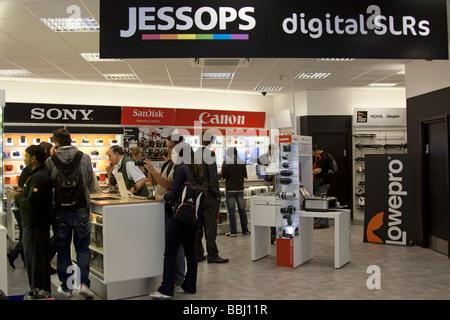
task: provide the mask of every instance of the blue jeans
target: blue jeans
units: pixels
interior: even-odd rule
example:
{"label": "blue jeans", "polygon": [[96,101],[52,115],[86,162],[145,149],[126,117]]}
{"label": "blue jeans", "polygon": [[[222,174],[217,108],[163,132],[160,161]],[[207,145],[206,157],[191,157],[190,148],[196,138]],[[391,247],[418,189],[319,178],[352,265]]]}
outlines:
{"label": "blue jeans", "polygon": [[71,250],[72,236],[77,258],[77,265],[79,269],[80,284],[90,287],[89,273],[90,251],[89,247],[91,231],[90,214],[89,208],[84,208],[68,211],[56,211],[53,218],[53,231],[55,236],[55,240],[57,255],[57,271],[59,279],[62,283],[61,286],[63,290],[68,290],[73,288],[72,281],[74,268],[68,268],[72,266]]}
{"label": "blue jeans", "polygon": [[228,211],[230,226],[230,234],[237,234],[236,218],[235,213],[235,202],[237,202],[238,207],[238,211],[241,224],[241,229],[244,234],[249,231],[247,226],[248,222],[247,217],[245,210],[244,191],[240,191],[236,192],[226,192],[226,202]]}

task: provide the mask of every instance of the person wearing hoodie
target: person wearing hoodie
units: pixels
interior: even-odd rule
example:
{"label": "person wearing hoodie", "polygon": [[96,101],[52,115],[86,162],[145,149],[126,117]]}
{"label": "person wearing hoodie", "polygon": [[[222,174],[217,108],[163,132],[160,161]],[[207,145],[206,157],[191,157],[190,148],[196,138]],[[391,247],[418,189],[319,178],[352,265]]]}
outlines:
{"label": "person wearing hoodie", "polygon": [[58,205],[56,199],[58,199],[57,180],[57,175],[59,170],[55,162],[60,162],[67,165],[72,163],[77,156],[79,156],[79,151],[76,147],[71,145],[72,141],[69,131],[63,128],[53,131],[53,138],[56,150],[52,156],[47,159],[46,166],[51,180],[55,186],[55,191],[54,195],[55,203],[52,226],[55,237],[56,248],[57,252],[57,272],[61,284],[56,291],[61,295],[68,298],[72,296],[73,292],[73,286],[71,282],[73,278],[72,271],[71,245],[73,241],[77,257],[77,265],[79,269],[80,283],[79,293],[88,299],[93,299],[94,295],[90,289],[89,270],[90,251],[89,249],[91,229],[90,218],[90,193],[100,192],[98,183],[93,171],[90,158],[87,154],[81,153],[81,159],[79,164],[84,192],[83,207],[74,209],[67,209]]}

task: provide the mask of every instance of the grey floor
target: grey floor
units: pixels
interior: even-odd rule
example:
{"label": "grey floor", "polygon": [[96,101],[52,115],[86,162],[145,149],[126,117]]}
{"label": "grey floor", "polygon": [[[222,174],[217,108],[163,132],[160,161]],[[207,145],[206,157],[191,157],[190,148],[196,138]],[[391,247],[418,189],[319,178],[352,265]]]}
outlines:
{"label": "grey floor", "polygon": [[[209,264],[201,262],[198,269],[198,292],[194,295],[175,293],[175,300],[230,300],[268,300],[339,299],[352,300],[385,299],[389,300],[408,299],[418,299],[433,300],[450,299],[450,258],[432,250],[415,246],[411,247],[363,243],[363,225],[353,224],[351,228],[351,262],[339,270],[333,268],[334,259],[333,228],[314,230],[314,241],[315,257],[310,261],[294,269],[276,266],[275,245],[272,246],[272,255],[254,262],[250,258],[250,236],[239,235],[234,239],[219,234],[217,241],[221,256],[231,260],[226,264]],[[17,260],[15,271],[8,266],[8,287],[10,295],[23,294],[27,289],[27,277],[21,261]],[[381,289],[368,289],[366,282],[371,275],[367,273],[367,268],[373,264],[380,268]],[[57,299],[61,299],[56,292],[56,287],[53,287],[53,296]],[[148,295],[132,299],[149,299]],[[56,276],[53,276],[53,282],[57,283]]]}

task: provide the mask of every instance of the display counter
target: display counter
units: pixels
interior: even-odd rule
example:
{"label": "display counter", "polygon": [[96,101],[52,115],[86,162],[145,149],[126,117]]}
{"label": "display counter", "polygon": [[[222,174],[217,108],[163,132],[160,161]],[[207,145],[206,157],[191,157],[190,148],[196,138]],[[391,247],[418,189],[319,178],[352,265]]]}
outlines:
{"label": "display counter", "polygon": [[0,258],[0,288],[7,296],[8,294],[7,270],[7,253],[6,255],[7,249],[7,229],[2,225],[0,225],[0,253],[1,251]]}
{"label": "display counter", "polygon": [[[341,268],[350,261],[350,210],[340,210],[320,212],[316,211],[308,211],[300,210],[298,244],[296,244],[293,254],[296,266],[300,265],[312,259],[314,255],[313,238],[313,226],[315,217],[335,219],[335,234],[334,238],[335,246],[335,255],[334,268]],[[282,206],[277,202],[273,193],[259,196],[255,196],[250,199],[251,203],[251,259],[254,261],[265,257],[270,254],[271,250],[271,227],[277,226],[277,220],[281,216],[276,214]],[[283,224],[279,221],[278,225]]]}
{"label": "display counter", "polygon": [[137,296],[145,295],[157,289],[163,272],[163,261],[165,238],[164,203],[143,198],[121,198],[117,195],[105,194],[91,194],[91,218],[92,222],[91,241],[91,272],[90,276],[91,284],[91,290],[104,299],[119,299]]}

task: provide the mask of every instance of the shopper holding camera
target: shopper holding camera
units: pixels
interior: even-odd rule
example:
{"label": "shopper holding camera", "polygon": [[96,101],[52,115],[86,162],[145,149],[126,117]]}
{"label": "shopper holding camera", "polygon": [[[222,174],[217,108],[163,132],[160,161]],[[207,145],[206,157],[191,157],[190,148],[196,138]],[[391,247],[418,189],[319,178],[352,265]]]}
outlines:
{"label": "shopper holding camera", "polygon": [[121,146],[115,145],[110,148],[107,153],[108,157],[111,162],[112,163],[105,168],[107,172],[109,181],[112,185],[116,184],[115,175],[122,174],[125,184],[126,188],[132,193],[139,196],[147,197],[149,194],[148,189],[146,186],[146,178],[142,171],[135,165],[135,161],[130,157],[125,155],[125,154]]}

